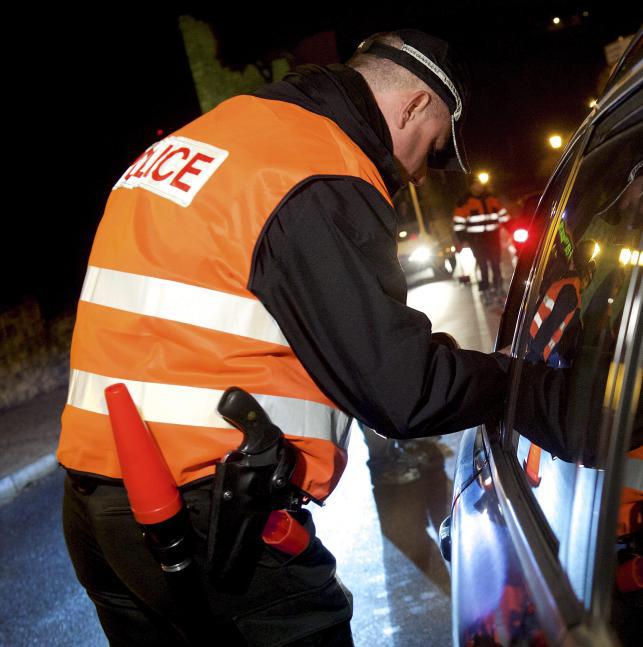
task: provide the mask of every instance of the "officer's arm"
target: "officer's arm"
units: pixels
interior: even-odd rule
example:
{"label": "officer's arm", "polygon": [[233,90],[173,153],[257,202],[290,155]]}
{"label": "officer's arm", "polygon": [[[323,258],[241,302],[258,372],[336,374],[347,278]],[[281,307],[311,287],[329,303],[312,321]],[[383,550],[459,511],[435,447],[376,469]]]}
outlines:
{"label": "officer's arm", "polygon": [[493,196],[491,208],[498,213],[498,219],[499,223],[504,225],[506,223],[512,218],[507,210],[498,199],[497,197]]}
{"label": "officer's arm", "polygon": [[[393,437],[410,437],[448,433],[477,424],[500,409],[505,390],[505,372],[499,365],[506,359],[466,350],[450,351],[431,342],[431,324],[425,315],[404,305],[407,286],[396,256],[395,213],[376,190],[362,180],[350,178],[314,181],[295,193],[276,212],[258,242],[249,287],[276,319],[290,344],[317,384],[337,405],[380,433]],[[444,304],[429,304],[437,312]]]}

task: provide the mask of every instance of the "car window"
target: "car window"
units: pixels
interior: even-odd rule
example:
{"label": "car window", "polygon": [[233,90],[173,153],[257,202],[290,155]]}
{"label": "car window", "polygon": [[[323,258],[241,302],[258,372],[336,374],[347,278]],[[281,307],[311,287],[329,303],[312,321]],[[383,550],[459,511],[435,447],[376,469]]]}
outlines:
{"label": "car window", "polygon": [[513,350],[520,360],[512,396],[513,407],[508,409],[505,424],[519,473],[550,538],[550,544],[580,601],[587,603],[591,583],[588,579],[596,521],[593,517],[600,495],[607,462],[607,438],[602,437],[603,402],[628,288],[634,268],[642,264],[643,127],[639,123],[612,136],[586,154],[578,166],[574,182],[559,190],[555,213],[541,249],[538,271],[533,273]]}
{"label": "car window", "polygon": [[500,350],[509,346],[512,342],[519,317],[526,290],[529,284],[529,275],[535,255],[541,243],[542,234],[556,213],[557,207],[568,179],[575,160],[579,151],[581,143],[577,141],[573,148],[566,155],[562,164],[548,185],[540,201],[534,195],[531,199],[535,202],[532,215],[529,222],[529,236],[528,243],[520,253],[511,281],[511,285],[499,327],[496,342],[496,349]]}

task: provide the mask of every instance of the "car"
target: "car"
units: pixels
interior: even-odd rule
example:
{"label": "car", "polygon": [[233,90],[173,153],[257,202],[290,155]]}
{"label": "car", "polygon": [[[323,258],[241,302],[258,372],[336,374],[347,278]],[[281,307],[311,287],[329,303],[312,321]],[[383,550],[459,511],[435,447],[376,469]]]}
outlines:
{"label": "car", "polygon": [[453,273],[456,266],[456,249],[451,240],[440,241],[425,231],[420,231],[417,222],[408,222],[401,225],[398,232],[398,259],[403,270],[408,277],[431,268],[432,278],[449,278]]}
{"label": "car", "polygon": [[405,274],[409,280],[420,274],[428,274],[427,278],[447,278],[453,275],[456,267],[456,249],[451,236],[439,236],[428,232],[415,188],[411,185],[397,193],[395,204],[399,220],[397,236],[397,247],[398,259]]}
{"label": "car", "polygon": [[535,219],[534,217],[538,203],[543,191],[522,195],[517,201],[517,209],[512,212],[511,218],[506,225],[511,238],[510,246],[510,250],[514,267],[520,254],[525,250],[533,255],[535,245],[538,240],[541,233],[539,227],[542,223],[540,219]]}
{"label": "car", "polygon": [[457,459],[451,512],[440,528],[441,551],[451,566],[453,645],[642,645],[643,636],[643,425],[641,399],[643,328],[643,32],[639,31],[615,70],[601,98],[570,141],[541,198],[534,217],[542,229],[531,252],[519,256],[495,344],[508,364],[508,390],[502,414],[484,425],[464,432]]}

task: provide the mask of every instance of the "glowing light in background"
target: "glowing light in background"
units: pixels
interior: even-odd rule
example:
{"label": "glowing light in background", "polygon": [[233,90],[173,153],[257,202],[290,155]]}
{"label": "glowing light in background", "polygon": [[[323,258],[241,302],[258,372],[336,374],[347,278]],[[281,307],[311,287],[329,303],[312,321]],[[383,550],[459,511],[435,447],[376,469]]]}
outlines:
{"label": "glowing light in background", "polygon": [[490,177],[489,173],[488,173],[484,171],[478,174],[478,179],[482,184],[486,184],[489,181]]}
{"label": "glowing light in background", "polygon": [[519,243],[523,243],[527,241],[528,237],[528,232],[527,230],[523,228],[519,228],[514,231],[513,236],[514,240]]}
{"label": "glowing light in background", "polygon": [[620,252],[619,259],[619,263],[624,266],[628,265],[637,266],[635,265],[643,266],[643,254],[638,250],[632,250],[628,248],[622,248]]}
{"label": "glowing light in background", "polygon": [[430,258],[431,254],[430,250],[425,246],[419,246],[413,251],[409,257],[409,260],[412,262],[422,263],[427,261]]}
{"label": "glowing light in background", "polygon": [[559,149],[562,145],[562,138],[560,135],[554,134],[555,135],[551,135],[548,139],[549,145],[554,149]]}

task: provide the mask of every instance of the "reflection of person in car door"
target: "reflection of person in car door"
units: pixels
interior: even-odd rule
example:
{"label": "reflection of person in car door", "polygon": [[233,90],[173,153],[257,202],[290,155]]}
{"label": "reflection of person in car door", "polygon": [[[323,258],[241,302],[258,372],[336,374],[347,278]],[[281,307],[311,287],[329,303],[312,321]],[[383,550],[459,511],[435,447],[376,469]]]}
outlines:
{"label": "reflection of person in car door", "polygon": [[575,351],[576,343],[582,326],[580,317],[581,295],[593,278],[595,267],[594,257],[598,248],[595,240],[585,239],[578,244],[572,254],[573,268],[561,278],[551,283],[541,300],[530,326],[530,339],[526,359],[532,363],[543,362],[555,368],[570,366]]}

